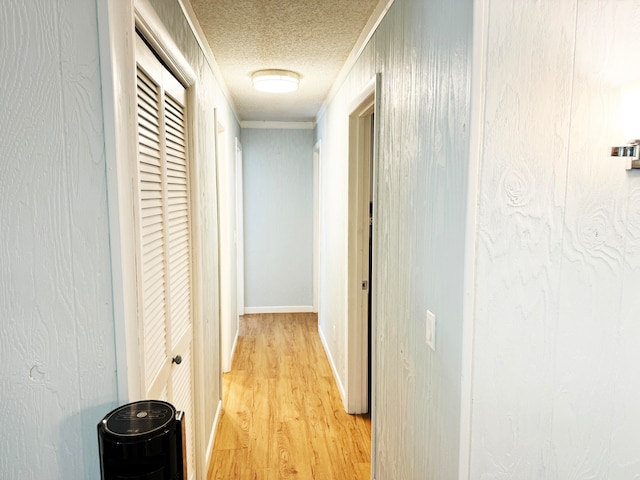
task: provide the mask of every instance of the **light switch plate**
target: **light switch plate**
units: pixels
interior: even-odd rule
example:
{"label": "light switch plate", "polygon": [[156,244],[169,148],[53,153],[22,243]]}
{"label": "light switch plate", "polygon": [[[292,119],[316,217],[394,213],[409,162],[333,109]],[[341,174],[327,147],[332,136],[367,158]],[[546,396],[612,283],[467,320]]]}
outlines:
{"label": "light switch plate", "polygon": [[427,310],[426,317],[426,335],[425,340],[428,346],[435,352],[435,335],[436,331],[435,318],[435,314],[429,310]]}

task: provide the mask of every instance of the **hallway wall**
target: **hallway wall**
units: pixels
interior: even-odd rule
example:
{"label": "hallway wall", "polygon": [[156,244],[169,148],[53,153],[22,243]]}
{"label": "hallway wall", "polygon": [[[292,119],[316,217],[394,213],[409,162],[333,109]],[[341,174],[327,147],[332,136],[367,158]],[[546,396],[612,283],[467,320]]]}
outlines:
{"label": "hallway wall", "polygon": [[[640,269],[640,173],[624,171],[624,160],[609,158],[610,146],[626,143],[621,122],[620,91],[640,79],[640,67],[634,59],[640,20],[640,5],[635,1],[579,0],[518,5],[506,0],[444,4],[397,0],[318,125],[318,137],[323,143],[323,178],[330,178],[333,194],[326,205],[320,325],[342,383],[345,379],[345,286],[347,106],[376,71],[382,71],[382,112],[375,112],[380,125],[376,235],[377,348],[376,478],[531,478],[542,479],[587,478],[629,479],[639,473],[640,416],[637,406],[640,390],[638,327]],[[473,322],[462,324],[464,237],[477,247],[474,272],[467,272],[474,288]],[[465,231],[463,199],[467,196],[467,169],[479,172],[476,231]],[[471,120],[478,144],[469,144],[470,12],[475,6],[474,103],[478,108]],[[433,309],[437,317],[436,354],[423,349],[424,308]],[[474,372],[468,395],[458,385],[465,372]],[[460,469],[454,458],[461,447]]]}
{"label": "hallway wall", "polygon": [[[22,2],[11,0],[0,3],[0,26],[4,43],[0,47],[0,106],[0,144],[4,149],[0,161],[0,246],[0,339],[2,423],[5,433],[0,440],[0,477],[13,479],[74,478],[100,478],[96,425],[105,414],[128,397],[118,386],[127,384],[127,369],[117,370],[121,356],[115,326],[124,322],[113,293],[121,282],[112,269],[111,257],[118,241],[118,232],[110,229],[109,207],[117,206],[117,199],[107,199],[107,181],[114,173],[114,165],[106,161],[105,128],[102,92],[101,63],[109,60],[100,53],[98,25],[105,27],[95,5],[104,13],[106,2],[71,0],[42,0]],[[202,245],[204,345],[204,407],[199,422],[203,426],[205,446],[209,440],[221,395],[219,355],[217,216],[215,159],[214,108],[226,124],[232,150],[234,136],[239,136],[239,125],[189,27],[177,0],[149,0],[199,79],[195,154],[200,164]],[[124,13],[117,26],[128,32],[120,46],[134,35]],[[128,13],[131,8],[122,1],[115,10]],[[117,89],[127,89],[127,83],[117,84]],[[113,58],[127,58],[120,51]]]}
{"label": "hallway wall", "polygon": [[[374,112],[380,129],[377,193],[374,209],[375,248],[373,290],[377,307],[375,318],[377,358],[375,430],[377,442],[374,449],[375,479],[457,479],[459,446],[465,235],[469,134],[471,41],[473,1],[469,0],[396,0],[334,99],[319,120],[316,138],[322,141],[322,185],[324,237],[321,242],[320,326],[342,384],[346,383],[346,275],[348,139],[348,116],[354,99],[377,72],[382,72],[381,110]],[[425,344],[425,316],[428,308],[436,314],[436,352]]]}
{"label": "hallway wall", "polygon": [[0,146],[0,326],[0,394],[2,434],[0,438],[0,477],[8,479],[99,478],[96,424],[117,403],[117,390],[105,160],[98,38],[95,3],[82,0],[48,1],[7,0],[0,3]]}
{"label": "hallway wall", "polygon": [[640,19],[639,1],[576,0],[560,2],[521,2],[493,0],[487,4],[485,31],[487,44],[482,57],[486,70],[479,201],[471,478],[511,479],[515,478],[556,479],[593,478],[615,480],[639,478],[640,410],[640,321],[640,171],[625,172],[623,160],[609,157],[610,146],[626,143],[620,116],[620,90],[627,84],[640,81],[640,65],[636,62]]}
{"label": "hallway wall", "polygon": [[314,142],[313,129],[242,128],[244,170],[245,307],[247,313],[278,311],[311,311],[313,303],[313,183],[312,159]]}

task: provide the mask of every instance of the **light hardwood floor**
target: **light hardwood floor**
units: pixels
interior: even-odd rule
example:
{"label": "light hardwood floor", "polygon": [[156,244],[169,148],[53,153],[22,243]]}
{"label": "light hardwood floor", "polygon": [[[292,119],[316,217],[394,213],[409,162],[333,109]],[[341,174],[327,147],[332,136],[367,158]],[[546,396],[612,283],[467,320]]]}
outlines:
{"label": "light hardwood floor", "polygon": [[369,416],[354,416],[346,414],[317,331],[317,318],[315,314],[267,314],[243,316],[241,320],[238,342],[231,372],[223,376],[224,411],[218,426],[208,480],[251,479],[260,480],[283,479],[362,480],[370,478],[371,426]]}

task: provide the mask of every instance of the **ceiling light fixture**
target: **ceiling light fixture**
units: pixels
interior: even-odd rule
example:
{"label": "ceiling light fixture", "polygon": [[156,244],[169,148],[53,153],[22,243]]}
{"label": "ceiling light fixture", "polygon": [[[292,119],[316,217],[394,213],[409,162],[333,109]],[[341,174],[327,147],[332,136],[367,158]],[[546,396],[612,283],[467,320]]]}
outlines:
{"label": "ceiling light fixture", "polygon": [[261,70],[252,74],[252,81],[254,88],[260,91],[272,93],[285,93],[297,90],[299,83],[299,75],[294,72],[285,70],[275,70]]}

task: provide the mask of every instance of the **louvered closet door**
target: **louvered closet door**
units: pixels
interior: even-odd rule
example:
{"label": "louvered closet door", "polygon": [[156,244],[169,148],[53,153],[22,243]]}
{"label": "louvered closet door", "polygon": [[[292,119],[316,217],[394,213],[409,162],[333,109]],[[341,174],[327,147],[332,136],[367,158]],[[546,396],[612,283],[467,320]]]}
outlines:
{"label": "louvered closet door", "polygon": [[141,346],[142,374],[147,398],[166,400],[186,413],[187,461],[189,478],[195,478],[193,407],[191,245],[189,170],[186,136],[186,93],[184,88],[157,59],[141,39],[137,36],[136,51],[137,64],[138,194],[137,216],[139,237],[138,252],[138,297]]}

